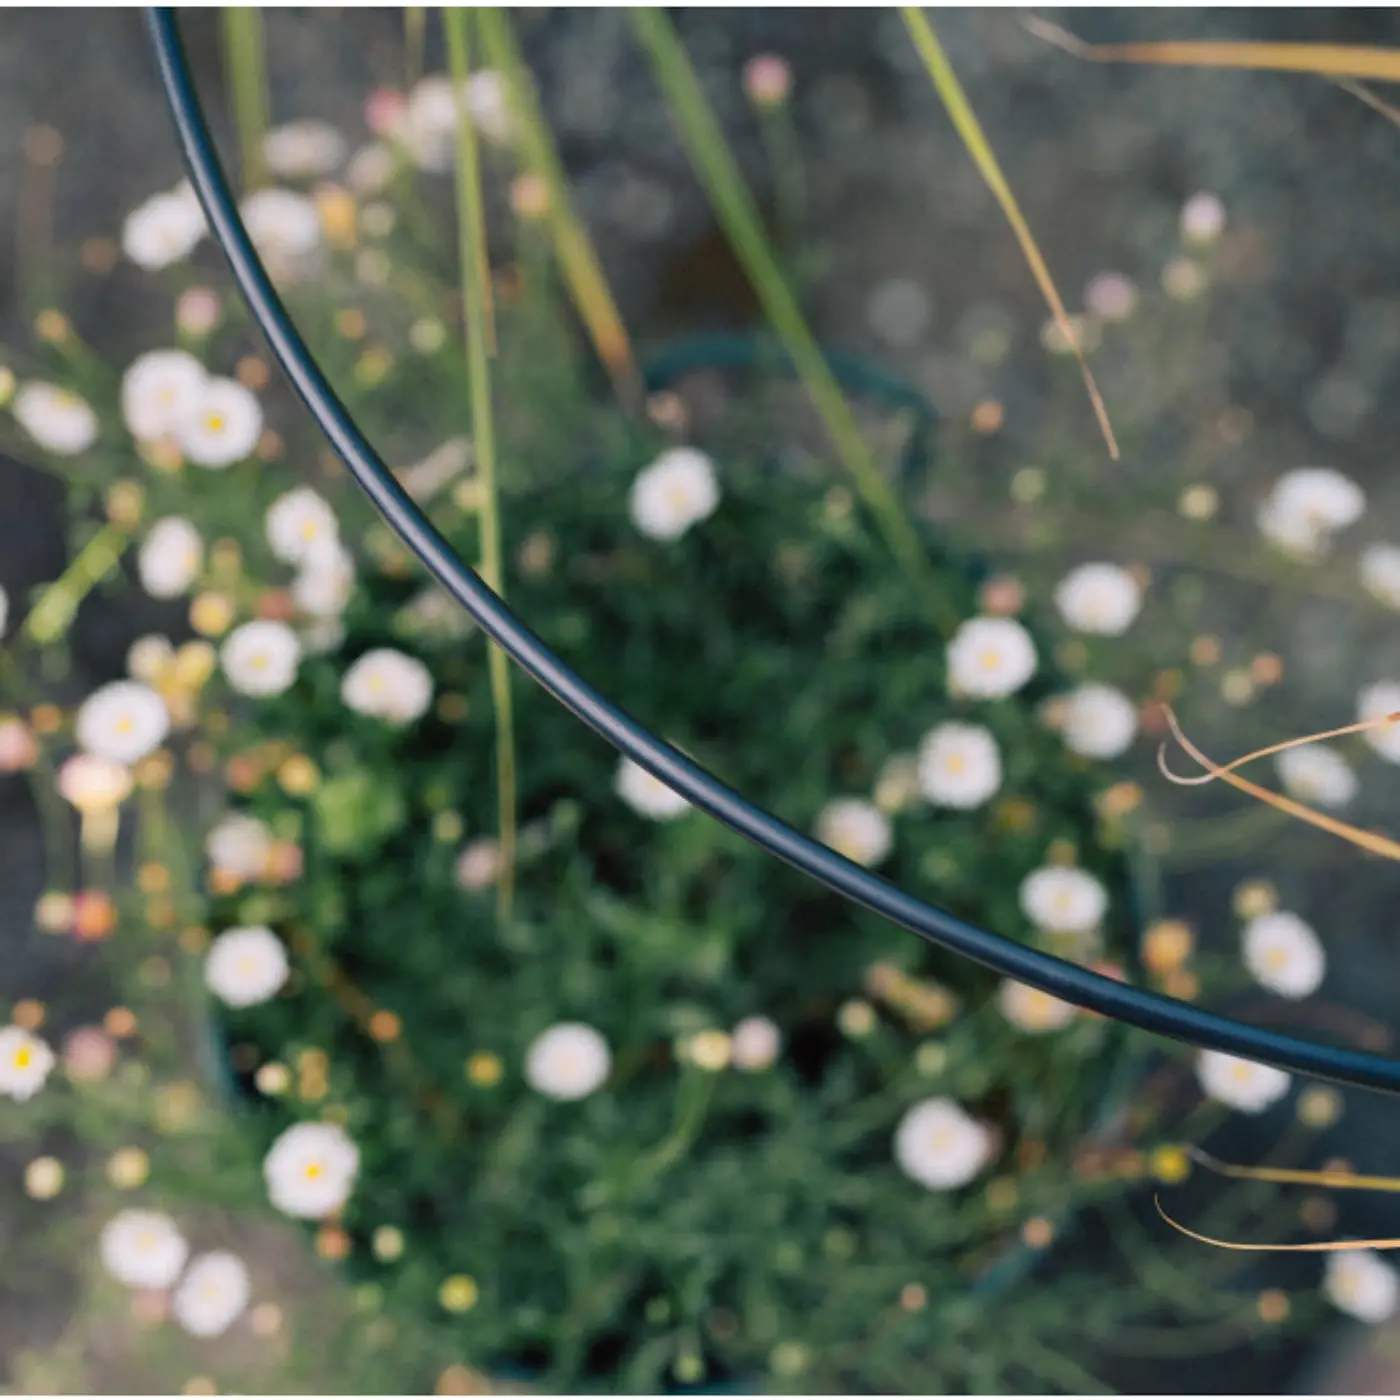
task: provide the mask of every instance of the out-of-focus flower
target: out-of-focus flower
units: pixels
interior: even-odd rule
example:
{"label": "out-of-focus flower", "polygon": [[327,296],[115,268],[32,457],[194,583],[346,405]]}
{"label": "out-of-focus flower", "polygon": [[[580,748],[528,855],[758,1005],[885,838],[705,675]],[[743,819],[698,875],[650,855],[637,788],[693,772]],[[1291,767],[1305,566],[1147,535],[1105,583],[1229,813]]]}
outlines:
{"label": "out-of-focus flower", "polygon": [[738,1070],[756,1072],[769,1068],[776,1060],[783,1044],[780,1029],[770,1018],[762,1016],[749,1016],[740,1021],[731,1033],[733,1063]]}
{"label": "out-of-focus flower", "polygon": [[680,816],[690,810],[690,802],[630,759],[624,756],[620,759],[615,780],[615,791],[630,806],[641,815],[660,821],[667,821]]}
{"label": "out-of-focus flower", "polygon": [[111,1072],[117,1057],[117,1045],[112,1036],[99,1026],[83,1026],[71,1031],[63,1043],[60,1058],[67,1078],[76,1082],[91,1082],[103,1079]]}
{"label": "out-of-focus flower", "polygon": [[931,1190],[952,1190],[968,1184],[987,1164],[995,1147],[992,1133],[949,1098],[932,1098],[916,1104],[905,1113],[896,1131],[894,1153],[897,1164],[911,1179]]}
{"label": "out-of-focus flower", "polygon": [[937,726],[924,735],[918,755],[918,780],[920,791],[933,805],[961,810],[975,809],[990,799],[1000,789],[1003,773],[999,749],[992,732],[981,726],[951,720]]}
{"label": "out-of-focus flower", "polygon": [[86,814],[112,810],[119,806],[132,793],[133,781],[131,771],[127,766],[90,753],[79,753],[68,758],[58,770],[56,785],[61,796],[79,811]]}
{"label": "out-of-focus flower", "polygon": [[147,634],[137,639],[128,650],[126,660],[127,672],[132,679],[155,688],[175,658],[175,651],[169,639],[161,634]]}
{"label": "out-of-focus flower", "polygon": [[1107,563],[1090,563],[1078,567],[1065,576],[1056,588],[1054,598],[1056,606],[1068,626],[1081,633],[1114,636],[1122,635],[1132,623],[1141,608],[1142,591],[1132,574],[1119,566]]}
{"label": "out-of-focus flower", "polygon": [[1287,1093],[1291,1083],[1291,1075],[1278,1069],[1217,1051],[1202,1051],[1197,1056],[1196,1067],[1197,1078],[1204,1092],[1210,1097],[1240,1111],[1253,1114],[1261,1113],[1276,1103]]}
{"label": "out-of-focus flower", "polygon": [[307,554],[291,587],[291,597],[295,607],[308,616],[322,619],[339,617],[348,605],[354,589],[356,574],[354,561],[348,550],[337,541],[320,544]]}
{"label": "out-of-focus flower", "polygon": [[347,151],[347,141],[333,125],[319,119],[304,119],[280,125],[268,131],[263,138],[263,154],[272,173],[280,178],[292,180],[312,179],[330,174],[342,163]]}
{"label": "out-of-focus flower", "polygon": [[1180,211],[1179,224],[1181,235],[1186,242],[1198,245],[1208,245],[1217,241],[1223,231],[1226,219],[1225,209],[1219,197],[1209,192],[1199,192],[1190,197]]}
{"label": "out-of-focus flower", "polygon": [[603,1036],[593,1027],[580,1023],[560,1023],[541,1033],[531,1044],[527,1052],[524,1069],[525,1078],[530,1087],[547,1097],[560,1101],[577,1101],[596,1091],[605,1082],[611,1067],[611,1053]]}
{"label": "out-of-focus flower", "polygon": [[242,201],[240,210],[249,234],[261,256],[278,275],[291,275],[300,270],[322,245],[322,226],[315,202],[309,197],[289,190],[269,188],[255,191]]}
{"label": "out-of-focus flower", "polygon": [[210,1337],[222,1334],[246,1310],[251,1291],[248,1271],[242,1260],[229,1252],[217,1251],[199,1256],[193,1260],[171,1299],[171,1312],[178,1324],[194,1337]]}
{"label": "out-of-focus flower", "polygon": [[1390,608],[1400,609],[1400,547],[1378,542],[1363,549],[1358,559],[1358,570],[1361,583],[1369,594]]}
{"label": "out-of-focus flower", "polygon": [[189,460],[207,469],[223,469],[250,456],[256,447],[263,428],[263,415],[256,396],[238,381],[224,378],[208,378],[198,399],[181,419],[177,435],[179,446]]}
{"label": "out-of-focus flower", "polygon": [[790,66],[784,58],[775,54],[766,53],[754,55],[743,66],[742,78],[745,94],[754,105],[760,107],[780,106],[787,101],[791,91],[792,75]]}
{"label": "out-of-focus flower", "polygon": [[231,686],[242,694],[259,697],[281,694],[295,682],[301,656],[301,646],[295,632],[283,622],[259,620],[244,624],[233,631],[220,649],[220,664]]}
{"label": "out-of-focus flower", "polygon": [[1393,1316],[1400,1301],[1400,1274],[1375,1251],[1369,1248],[1329,1254],[1325,1267],[1323,1291],[1335,1307],[1366,1323],[1377,1324]]}
{"label": "out-of-focus flower", "polygon": [[879,865],[888,855],[892,842],[892,832],[889,819],[874,805],[858,799],[838,799],[827,804],[819,814],[816,823],[816,833],[818,841],[864,867]]}
{"label": "out-of-focus flower", "polygon": [[1297,915],[1286,911],[1275,911],[1255,917],[1243,930],[1243,956],[1246,967],[1259,984],[1278,995],[1291,999],[1298,999],[1311,995],[1320,986],[1325,974],[1326,960],[1322,945],[1313,929]]}
{"label": "out-of-focus flower", "polygon": [[75,723],[75,735],[78,745],[87,752],[130,767],[157,749],[169,732],[170,718],[164,703],[155,691],[138,681],[114,681],[98,689],[80,706]]}
{"label": "out-of-focus flower", "polygon": [[674,448],[664,452],[635,478],[630,492],[629,503],[633,523],[642,534],[659,541],[670,541],[680,538],[694,525],[712,515],[719,502],[719,491],[712,461],[707,455],[693,448]]}
{"label": "out-of-focus flower", "polygon": [[1062,732],[1066,745],[1073,751],[1086,757],[1107,759],[1119,756],[1130,746],[1137,730],[1138,716],[1136,707],[1122,692],[1113,687],[1091,682],[1077,688],[1065,697]]}
{"label": "out-of-focus flower", "polygon": [[361,1158],[357,1146],[341,1126],[329,1123],[303,1122],[284,1130],[272,1145],[264,1161],[264,1176],[272,1206],[296,1218],[321,1219],[342,1207],[351,1195]]}
{"label": "out-of-focus flower", "polygon": [[218,823],[206,836],[204,848],[207,857],[215,868],[228,872],[243,881],[259,879],[265,871],[273,842],[272,832],[263,822],[244,814],[231,814]]}
{"label": "out-of-focus flower", "polygon": [[500,868],[500,845],[494,838],[482,837],[471,842],[461,851],[454,868],[455,879],[463,889],[476,890],[488,887],[496,881]]}
{"label": "out-of-focus flower", "polygon": [[0,773],[10,773],[23,771],[33,766],[39,755],[38,742],[30,726],[16,717],[8,716],[0,719]]}
{"label": "out-of-focus flower", "polygon": [[172,516],[155,521],[146,534],[138,555],[138,571],[143,588],[154,598],[173,598],[186,592],[198,578],[203,566],[203,540],[193,523],[184,517]]}
{"label": "out-of-focus flower", "polygon": [[1292,470],[1280,477],[1259,509],[1256,522],[1262,534],[1284,552],[1303,559],[1315,559],[1325,553],[1333,534],[1351,525],[1363,514],[1366,502],[1364,493],[1354,481],[1332,468],[1306,467]]}
{"label": "out-of-focus flower", "polygon": [[96,439],[98,431],[97,416],[85,400],[73,392],[43,381],[30,381],[20,386],[14,395],[12,411],[21,428],[42,448],[57,455],[76,455],[88,449]]}
{"label": "out-of-focus flower", "polygon": [[182,334],[198,338],[206,337],[218,326],[222,315],[222,304],[217,292],[207,286],[190,287],[180,294],[176,304],[175,323],[178,330]]}
{"label": "out-of-focus flower", "polygon": [[1275,761],[1283,785],[1289,794],[1299,800],[1314,806],[1334,809],[1346,806],[1354,799],[1359,788],[1359,781],[1352,767],[1336,749],[1321,743],[1313,743],[1280,752]]}
{"label": "out-of-focus flower", "polygon": [[156,271],[187,258],[206,232],[206,222],[197,200],[192,201],[181,192],[156,194],[128,214],[123,226],[122,248],[128,258],[146,271]]}
{"label": "out-of-focus flower", "polygon": [[1027,683],[1035,672],[1037,661],[1034,644],[1025,628],[1012,618],[978,618],[962,623],[946,650],[949,688],[956,693],[973,698],[1000,698],[1015,693]]}
{"label": "out-of-focus flower", "polygon": [[[1363,689],[1358,698],[1358,721],[1365,721],[1378,719],[1400,712],[1400,682],[1380,681]],[[1384,758],[1393,763],[1400,763],[1400,719],[1394,723],[1365,731],[1364,736],[1367,743]]]}
{"label": "out-of-focus flower", "polygon": [[1103,272],[1095,276],[1086,287],[1084,301],[1087,310],[1102,321],[1112,323],[1124,321],[1130,317],[1139,303],[1139,294],[1136,285],[1126,275],[1116,272]]}
{"label": "out-of-focus flower", "polygon": [[25,1102],[42,1088],[55,1062],[54,1053],[45,1041],[22,1027],[11,1025],[0,1029],[0,1093]]}
{"label": "out-of-focus flower", "polygon": [[181,349],[146,352],[132,362],[124,374],[121,385],[121,406],[124,423],[133,436],[142,441],[151,441],[167,435],[175,435],[186,418],[198,410],[208,378],[205,368],[191,355]]}
{"label": "out-of-focus flower", "polygon": [[205,959],[204,980],[210,991],[229,1006],[241,1008],[259,1004],[272,998],[285,984],[290,971],[286,951],[281,941],[266,926],[248,926],[228,929],[213,940]]}
{"label": "out-of-focus flower", "polygon": [[1027,918],[1039,928],[1051,933],[1074,933],[1096,928],[1101,923],[1107,908],[1107,893],[1102,884],[1088,872],[1072,867],[1047,866],[1030,873],[1020,887],[1020,907]]}
{"label": "out-of-focus flower", "polygon": [[372,196],[383,193],[392,179],[397,164],[392,149],[381,142],[372,142],[357,150],[348,163],[345,175],[347,185],[359,195]]}
{"label": "out-of-focus flower", "polygon": [[1075,1019],[1079,1008],[1036,988],[1007,978],[1000,985],[998,992],[998,1006],[1003,1016],[1018,1029],[1031,1033],[1044,1033],[1063,1029]]}
{"label": "out-of-focus flower", "polygon": [[351,710],[398,725],[409,724],[421,717],[431,705],[433,690],[432,676],[423,662],[393,649],[381,648],[365,653],[347,671],[342,680],[341,699]]}
{"label": "out-of-focus flower", "polygon": [[301,564],[319,549],[338,541],[338,520],[328,501],[308,487],[299,487],[278,497],[268,509],[265,519],[265,532],[274,555],[285,562]]}
{"label": "out-of-focus flower", "polygon": [[164,1213],[147,1209],[131,1208],[120,1212],[107,1223],[100,1236],[99,1253],[108,1272],[121,1283],[133,1288],[164,1289],[170,1287],[179,1275],[188,1256],[188,1245],[172,1219]]}

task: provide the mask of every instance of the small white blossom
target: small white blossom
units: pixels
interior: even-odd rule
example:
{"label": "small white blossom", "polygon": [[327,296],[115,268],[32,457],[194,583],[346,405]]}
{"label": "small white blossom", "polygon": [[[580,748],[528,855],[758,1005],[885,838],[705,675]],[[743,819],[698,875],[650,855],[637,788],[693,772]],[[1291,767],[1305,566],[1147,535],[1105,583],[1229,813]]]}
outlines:
{"label": "small white blossom", "polygon": [[147,271],[156,271],[187,258],[206,232],[206,222],[198,201],[177,192],[157,194],[146,201],[128,215],[124,223],[122,237],[123,251],[130,260]]}
{"label": "small white blossom", "polygon": [[241,1008],[263,1003],[277,994],[287,981],[289,966],[285,946],[266,926],[247,926],[225,930],[214,939],[206,955],[204,970],[205,984],[212,993],[229,1006]]}
{"label": "small white blossom", "polygon": [[877,866],[886,858],[892,845],[892,830],[888,817],[872,804],[858,799],[838,799],[827,804],[819,814],[816,823],[816,834],[819,841],[858,864],[865,866]]}
{"label": "small white blossom", "polygon": [[202,1338],[220,1335],[244,1312],[252,1294],[248,1272],[242,1260],[229,1252],[217,1251],[199,1256],[193,1260],[171,1299],[171,1313],[182,1328],[191,1335]]}
{"label": "small white blossom", "polygon": [[309,617],[325,619],[339,617],[348,605],[354,589],[356,574],[354,559],[338,540],[320,545],[308,554],[291,586],[292,599],[297,608]]}
{"label": "small white blossom", "polygon": [[918,781],[920,791],[933,805],[961,810],[975,809],[990,799],[1001,788],[1003,773],[999,749],[992,732],[981,726],[954,721],[938,725],[923,737],[918,756]]}
{"label": "small white blossom", "polygon": [[1019,895],[1021,911],[1038,928],[1051,933],[1074,933],[1097,928],[1107,910],[1107,892],[1101,883],[1087,871],[1072,867],[1046,866],[1033,872],[1022,882]]}
{"label": "small white blossom", "polygon": [[743,1019],[734,1027],[731,1036],[733,1065],[742,1071],[755,1072],[769,1068],[776,1060],[782,1046],[782,1037],[779,1028],[769,1017],[751,1016]]}
{"label": "small white blossom", "polygon": [[1073,1021],[1079,1010],[1076,1006],[1033,987],[1007,978],[1000,985],[998,992],[998,1007],[1007,1021],[1021,1030],[1031,1033],[1045,1033],[1063,1029]]}
{"label": "small white blossom", "polygon": [[1333,533],[1353,524],[1365,510],[1365,495],[1357,484],[1337,470],[1324,467],[1305,467],[1287,472],[1277,481],[1258,512],[1257,523],[1264,536],[1285,552],[1304,559],[1315,559],[1324,553]]}
{"label": "small white blossom", "polygon": [[1089,563],[1075,568],[1061,580],[1054,593],[1055,604],[1067,625],[1081,633],[1114,636],[1123,635],[1137,615],[1142,603],[1142,591],[1132,574],[1117,565],[1106,563]]}
{"label": "small white blossom", "polygon": [[[1358,721],[1373,720],[1400,713],[1400,682],[1381,681],[1363,689],[1358,698]],[[1394,723],[1365,731],[1364,736],[1367,743],[1384,758],[1393,763],[1400,763],[1400,719]]]}
{"label": "small white blossom", "polygon": [[295,682],[301,657],[301,644],[295,632],[283,622],[268,620],[257,620],[242,625],[229,634],[220,651],[220,664],[230,685],[238,692],[250,696],[263,697],[281,694]]}
{"label": "small white blossom", "polygon": [[266,869],[274,841],[272,832],[266,824],[246,814],[236,813],[229,815],[212,828],[205,838],[204,851],[212,866],[245,881],[259,879]]}
{"label": "small white blossom", "polygon": [[173,1285],[188,1257],[188,1245],[172,1219],[162,1212],[133,1208],[121,1211],[108,1222],[100,1235],[99,1252],[106,1270],[120,1282],[132,1288],[163,1289]]}
{"label": "small white blossom", "polygon": [[1261,986],[1285,998],[1296,999],[1307,997],[1317,990],[1324,978],[1326,962],[1323,947],[1314,930],[1297,915],[1286,911],[1273,911],[1254,918],[1245,927],[1242,937],[1244,962],[1250,973]]}
{"label": "small white blossom", "polygon": [[129,767],[89,753],[79,752],[68,758],[58,770],[56,785],[61,796],[82,813],[109,811],[119,806],[130,794],[133,788],[133,779]]}
{"label": "small white blossom", "polygon": [[596,1091],[605,1082],[611,1067],[611,1053],[602,1035],[592,1027],[581,1023],[560,1023],[543,1032],[531,1043],[526,1056],[524,1075],[530,1087],[547,1097],[560,1101],[577,1101]]}
{"label": "small white blossom", "polygon": [[675,448],[664,452],[637,475],[632,486],[629,499],[632,521],[641,533],[654,540],[670,541],[680,538],[694,525],[711,516],[719,504],[719,491],[712,461],[707,455],[693,448]]}
{"label": "small white blossom", "polygon": [[75,723],[75,737],[81,749],[120,764],[133,765],[156,749],[165,739],[170,727],[170,717],[162,698],[148,686],[134,681],[123,680],[109,683],[96,691],[80,706]]}
{"label": "small white blossom", "polygon": [[433,685],[431,674],[423,663],[399,651],[383,648],[364,653],[347,671],[342,679],[341,698],[348,707],[360,713],[400,725],[414,722],[427,711],[432,699]]}
{"label": "small white blossom", "polygon": [[1062,734],[1066,744],[1071,750],[1086,757],[1107,759],[1119,756],[1130,746],[1137,731],[1138,715],[1133,703],[1118,689],[1103,684],[1089,683],[1078,687],[1066,697]]}
{"label": "small white blossom", "polygon": [[454,868],[455,879],[463,889],[476,890],[488,887],[496,881],[500,868],[501,853],[498,841],[490,837],[481,837],[469,843],[460,853]]}
{"label": "small white blossom", "polygon": [[1289,794],[1300,801],[1319,807],[1334,809],[1346,806],[1354,799],[1359,788],[1359,782],[1351,764],[1335,749],[1323,743],[1311,743],[1281,752],[1275,760],[1281,781]]}
{"label": "small white blossom", "polygon": [[247,230],[259,254],[269,265],[269,269],[284,272],[294,270],[319,249],[322,241],[321,222],[315,203],[307,196],[287,190],[270,188],[255,191],[243,200],[240,209]]}
{"label": "small white blossom", "polygon": [[345,158],[347,147],[345,139],[333,125],[319,119],[303,119],[278,126],[268,131],[263,138],[263,154],[272,173],[283,179],[310,179],[328,175],[336,169]]}
{"label": "small white blossom", "polygon": [[264,1160],[263,1171],[272,1206],[290,1216],[308,1219],[322,1219],[343,1206],[352,1192],[359,1167],[359,1149],[341,1126],[323,1122],[302,1122],[289,1127],[277,1137]]}
{"label": "small white blossom", "polygon": [[173,598],[186,592],[199,576],[203,566],[203,541],[194,524],[184,517],[172,516],[155,521],[147,532],[138,555],[138,572],[143,587],[147,593],[156,598]]}
{"label": "small white blossom", "polygon": [[1179,220],[1180,232],[1185,241],[1199,245],[1213,244],[1220,236],[1225,224],[1225,209],[1219,197],[1210,192],[1199,192],[1188,199],[1182,208]]}
{"label": "small white blossom", "polygon": [[300,564],[315,556],[317,552],[338,541],[338,520],[329,503],[315,491],[307,487],[300,487],[280,495],[268,509],[265,519],[265,533],[273,554],[284,562]]}
{"label": "small white blossom", "polygon": [[507,85],[503,74],[495,70],[483,69],[473,73],[466,84],[466,106],[473,123],[484,137],[499,144],[508,144],[513,137],[513,126]]}
{"label": "small white blossom", "polygon": [[12,410],[20,426],[39,446],[52,453],[64,456],[76,455],[88,449],[97,438],[98,420],[90,405],[78,395],[47,382],[32,381],[21,385],[14,395]]}
{"label": "small white blossom", "polygon": [[1377,1324],[1393,1316],[1400,1301],[1400,1274],[1375,1251],[1369,1248],[1328,1254],[1325,1267],[1323,1290],[1330,1301],[1340,1310],[1366,1323]]}
{"label": "small white blossom", "polygon": [[1288,1092],[1291,1082],[1290,1075],[1278,1069],[1217,1051],[1202,1051],[1197,1055],[1196,1066],[1197,1079],[1207,1096],[1243,1112],[1254,1114],[1263,1112],[1280,1100]]}
{"label": "small white blossom", "polygon": [[121,383],[121,407],[124,422],[132,436],[142,442],[177,434],[184,420],[198,410],[208,378],[205,369],[193,356],[182,350],[151,351],[138,357],[126,370]]}
{"label": "small white blossom", "polygon": [[993,1139],[989,1130],[970,1116],[953,1099],[932,1098],[913,1105],[902,1117],[895,1135],[894,1152],[897,1165],[913,1180],[931,1190],[953,1190],[967,1184],[986,1166],[993,1150]]}
{"label": "small white blossom", "polygon": [[1368,546],[1361,552],[1358,562],[1359,577],[1362,585],[1370,595],[1392,609],[1400,609],[1400,547],[1389,544],[1379,543]]}
{"label": "small white blossom", "polygon": [[348,163],[345,176],[348,186],[360,195],[373,196],[382,193],[393,178],[396,162],[392,149],[381,142],[372,142],[357,150]]}
{"label": "small white blossom", "polygon": [[197,402],[182,420],[178,434],[179,444],[186,457],[197,465],[211,469],[222,469],[249,456],[257,445],[263,426],[263,414],[257,399],[246,387],[234,380],[222,378],[209,378],[206,382]]}
{"label": "small white blossom", "polygon": [[126,659],[127,672],[132,679],[148,685],[154,685],[174,656],[174,648],[167,637],[157,634],[147,634],[137,639],[129,648]]}
{"label": "small white blossom", "polygon": [[1136,285],[1123,274],[1111,271],[1097,274],[1085,289],[1084,301],[1086,309],[1100,320],[1109,323],[1121,322],[1129,318],[1138,305],[1139,295]]}
{"label": "small white blossom", "polygon": [[641,815],[660,821],[671,820],[689,811],[691,803],[639,765],[624,756],[620,759],[615,780],[615,791],[630,806]]}
{"label": "small white blossom", "polygon": [[962,623],[947,649],[948,682],[951,691],[973,698],[1000,698],[1015,693],[1027,683],[1035,672],[1037,661],[1034,645],[1027,630],[1012,618],[980,617]]}
{"label": "small white blossom", "polygon": [[11,1025],[0,1029],[0,1093],[25,1102],[42,1088],[55,1062],[53,1051],[43,1039],[20,1027]]}

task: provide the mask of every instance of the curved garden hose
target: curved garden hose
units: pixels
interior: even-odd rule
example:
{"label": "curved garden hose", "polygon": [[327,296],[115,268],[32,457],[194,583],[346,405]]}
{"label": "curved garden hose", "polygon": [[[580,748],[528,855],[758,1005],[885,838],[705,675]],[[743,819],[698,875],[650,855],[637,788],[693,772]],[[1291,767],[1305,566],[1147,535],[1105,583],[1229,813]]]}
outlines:
{"label": "curved garden hose", "polygon": [[1110,978],[982,929],[910,895],[763,811],[654,735],[567,667],[452,550],[368,443],[313,360],[276,293],[241,220],[195,92],[172,9],[152,7],[146,15],[162,81],[191,180],[244,298],[289,380],[337,454],[395,532],[486,633],[537,683],[613,746],[698,807],[751,842],[852,901],[935,944],[1080,1007],[1160,1035],[1345,1084],[1400,1093],[1400,1060],[1319,1044],[1238,1021]]}

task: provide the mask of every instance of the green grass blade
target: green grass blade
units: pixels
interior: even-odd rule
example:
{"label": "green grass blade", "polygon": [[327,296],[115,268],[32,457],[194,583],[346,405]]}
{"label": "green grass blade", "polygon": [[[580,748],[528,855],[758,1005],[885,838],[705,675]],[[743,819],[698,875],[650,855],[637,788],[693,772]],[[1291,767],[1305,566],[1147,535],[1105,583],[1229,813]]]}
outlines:
{"label": "green grass blade", "polygon": [[270,103],[265,50],[265,38],[261,11],[254,7],[224,7],[222,13],[226,77],[233,102],[235,119],[242,155],[242,176],[244,191],[251,190],[267,183],[269,177],[262,144],[270,122]]}

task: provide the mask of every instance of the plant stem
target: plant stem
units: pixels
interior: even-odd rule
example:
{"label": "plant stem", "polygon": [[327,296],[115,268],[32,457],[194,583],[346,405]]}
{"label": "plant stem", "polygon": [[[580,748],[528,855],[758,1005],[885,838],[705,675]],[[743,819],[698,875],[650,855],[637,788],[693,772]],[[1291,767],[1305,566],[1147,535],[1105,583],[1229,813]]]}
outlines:
{"label": "plant stem", "polygon": [[[464,107],[458,107],[457,203],[460,265],[465,316],[472,435],[483,492],[479,511],[482,577],[497,594],[503,594],[500,532],[487,327],[487,280],[489,276],[478,151],[474,126]],[[497,914],[502,923],[510,918],[513,896],[516,836],[516,782],[509,667],[505,653],[493,642],[488,642],[488,661],[496,731],[499,839],[501,858],[497,889]],[[466,11],[458,6],[443,11],[453,84],[460,89],[470,77],[470,61]]]}
{"label": "plant stem", "polygon": [[227,83],[231,92],[242,155],[242,174],[245,191],[267,184],[268,176],[263,149],[263,140],[269,124],[270,107],[261,10],[250,6],[222,8]]}
{"label": "plant stem", "polygon": [[631,410],[640,407],[643,389],[631,345],[590,239],[570,203],[562,167],[531,78],[515,40],[507,11],[483,6],[476,11],[477,25],[489,60],[503,75],[507,85],[512,119],[527,167],[548,189],[547,217],[557,256],[576,307],[625,407]]}
{"label": "plant stem", "polygon": [[646,7],[631,11],[632,21],[648,53],[690,156],[729,239],[808,392],[841,459],[897,560],[926,598],[934,619],[946,639],[962,620],[929,565],[917,533],[873,459],[851,411],[783,276],[765,235],[755,205],[670,20],[662,10]]}
{"label": "plant stem", "polygon": [[413,87],[422,76],[424,65],[426,14],[426,6],[406,6],[404,15],[407,80],[407,86]]}
{"label": "plant stem", "polygon": [[32,642],[41,646],[52,645],[67,631],[80,605],[90,590],[117,566],[128,543],[128,530],[123,526],[108,522],[87,544],[60,577],[48,586],[30,611],[23,628],[24,635]]}

